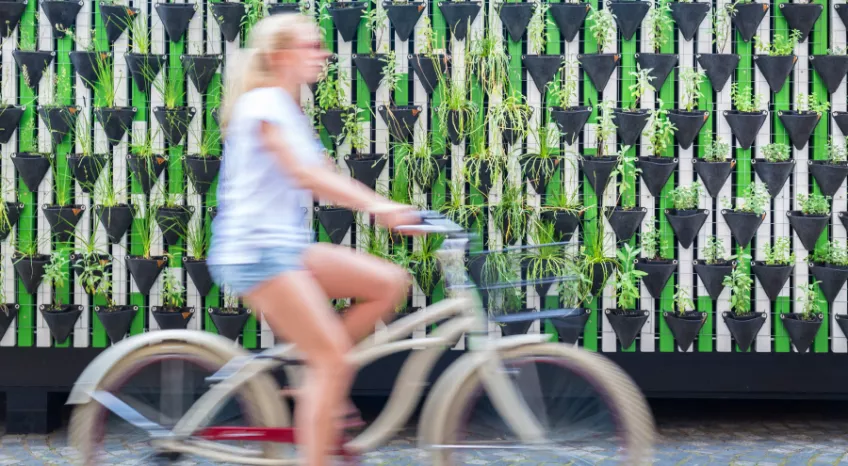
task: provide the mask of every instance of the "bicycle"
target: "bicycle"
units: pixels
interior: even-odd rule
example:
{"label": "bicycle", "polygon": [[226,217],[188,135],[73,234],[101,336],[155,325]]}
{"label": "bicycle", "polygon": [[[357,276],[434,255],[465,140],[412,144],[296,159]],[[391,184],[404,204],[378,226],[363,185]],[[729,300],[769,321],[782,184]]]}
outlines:
{"label": "bicycle", "polygon": [[[553,461],[566,465],[565,453],[577,453],[586,442],[609,442],[611,435],[619,445],[621,464],[638,465],[650,462],[655,428],[644,397],[622,370],[603,356],[550,340],[547,334],[526,334],[492,339],[487,337],[489,318],[464,267],[469,237],[460,226],[438,215],[426,213],[421,224],[404,229],[445,236],[438,258],[452,296],[389,324],[384,331],[357,344],[348,357],[359,368],[389,354],[412,350],[399,373],[387,403],[374,422],[355,436],[344,440],[335,454],[349,459],[387,443],[410,419],[422,395],[426,379],[439,357],[465,334],[470,348],[446,369],[426,396],[418,423],[418,446],[428,451],[433,465],[465,465],[492,452],[499,455],[550,454]],[[129,337],[101,353],[79,377],[67,402],[74,406],[70,426],[71,440],[87,464],[97,464],[110,414],[148,436],[156,459],[165,463],[187,453],[218,461],[264,466],[298,464],[289,403],[280,394],[280,387],[269,372],[282,366],[289,384],[297,387],[299,363],[294,346],[282,344],[253,355],[235,346],[231,340],[209,333],[184,330],[165,330]],[[428,337],[407,339],[417,327],[442,322]],[[201,373],[177,372],[189,365],[197,365]],[[565,434],[564,445],[552,441],[553,434]],[[493,439],[480,438],[486,428],[494,432]],[[138,377],[140,387],[130,387],[127,382]],[[144,371],[161,362],[160,370]],[[181,415],[183,405],[191,406]]]}

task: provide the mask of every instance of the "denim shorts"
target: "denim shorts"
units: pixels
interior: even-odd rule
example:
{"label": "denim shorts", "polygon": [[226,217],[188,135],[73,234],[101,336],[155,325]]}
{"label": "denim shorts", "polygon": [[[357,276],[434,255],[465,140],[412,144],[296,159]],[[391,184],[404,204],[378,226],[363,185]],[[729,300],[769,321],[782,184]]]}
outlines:
{"label": "denim shorts", "polygon": [[302,256],[305,250],[305,246],[281,246],[283,247],[266,248],[260,249],[260,256],[257,262],[233,264],[209,264],[209,271],[214,281],[219,285],[224,286],[239,296],[243,296],[262,283],[283,273],[294,271],[303,270]]}

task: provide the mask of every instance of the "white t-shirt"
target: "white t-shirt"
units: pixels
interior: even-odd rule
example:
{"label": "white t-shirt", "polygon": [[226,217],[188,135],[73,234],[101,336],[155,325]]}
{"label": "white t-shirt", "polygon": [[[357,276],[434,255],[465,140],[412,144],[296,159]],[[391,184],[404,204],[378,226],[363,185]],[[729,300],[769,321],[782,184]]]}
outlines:
{"label": "white t-shirt", "polygon": [[254,89],[241,96],[236,104],[227,129],[217,192],[218,212],[212,226],[213,231],[208,262],[212,264],[249,264],[259,261],[261,248],[300,246],[311,241],[314,233],[304,223],[303,207],[312,203],[311,193],[296,186],[272,153],[267,151],[261,141],[259,130],[262,120],[277,125],[290,150],[299,157],[302,163],[317,165],[322,163],[322,148],[311,123],[288,93],[279,87]]}

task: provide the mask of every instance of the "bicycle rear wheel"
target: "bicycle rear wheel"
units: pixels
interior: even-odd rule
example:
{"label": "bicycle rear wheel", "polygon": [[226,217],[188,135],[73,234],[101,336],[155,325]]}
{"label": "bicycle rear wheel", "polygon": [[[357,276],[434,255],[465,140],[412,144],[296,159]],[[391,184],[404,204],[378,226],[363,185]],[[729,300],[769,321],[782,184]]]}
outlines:
{"label": "bicycle rear wheel", "polygon": [[[510,464],[596,464],[604,460],[632,466],[646,464],[650,461],[655,427],[645,399],[627,375],[606,358],[558,344],[539,344],[510,349],[501,353],[504,369],[517,394],[545,433],[545,443],[527,445],[513,432],[489,398],[478,370],[469,370],[460,383],[450,383],[446,372],[443,386],[436,385],[433,390],[437,394],[432,403],[440,404],[429,428],[431,444],[433,463],[437,466],[479,464],[505,461]],[[517,406],[508,409],[522,409]]]}

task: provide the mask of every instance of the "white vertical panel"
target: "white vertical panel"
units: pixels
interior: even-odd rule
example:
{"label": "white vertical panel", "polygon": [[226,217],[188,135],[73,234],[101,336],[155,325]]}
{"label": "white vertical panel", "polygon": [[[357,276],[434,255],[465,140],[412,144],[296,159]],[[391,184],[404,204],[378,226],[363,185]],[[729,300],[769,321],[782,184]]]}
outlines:
{"label": "white vertical panel", "polygon": [[[168,158],[171,154],[165,154],[165,140],[161,126],[153,114],[153,110],[164,105],[164,96],[157,88],[157,82],[164,86],[166,82],[164,77],[171,72],[170,56],[166,55],[163,69],[153,82],[150,93],[149,124],[152,132],[154,153],[162,153]],[[154,7],[146,13],[143,9],[141,15],[149,14],[151,37],[151,54],[166,54],[167,50],[168,38],[161,20]],[[150,331],[160,329],[150,310],[152,306],[162,306],[162,279],[165,271],[164,268],[150,290],[148,302],[148,326]],[[148,199],[150,205],[162,204],[166,190],[165,180],[168,178],[169,164],[159,177],[157,182],[151,189]],[[151,252],[153,256],[163,255],[165,251],[161,229],[155,225],[156,233],[152,243]],[[155,215],[152,211],[147,215]]]}
{"label": "white vertical panel", "polygon": [[[205,25],[203,19],[204,12],[201,1],[197,10],[189,23],[187,34],[186,54],[216,54],[221,52],[214,50],[220,48],[220,37],[217,23],[214,19],[208,5],[206,6],[209,14]],[[186,155],[192,155],[198,152],[205,131],[203,127],[205,116],[203,96],[195,86],[192,80],[187,77],[187,105],[196,110],[195,117],[190,121],[188,130]],[[205,297],[200,295],[193,281],[186,275],[184,279],[186,292],[186,306],[195,309],[195,315],[189,322],[187,328],[200,330],[202,320]],[[202,196],[198,194],[193,182],[186,177],[186,205],[194,209],[189,225],[189,231],[194,228],[203,228],[203,222],[205,215]],[[204,44],[203,38],[204,28],[208,29],[208,41]],[[187,257],[191,255],[188,238],[186,239]],[[181,269],[175,269],[179,277],[184,277]],[[182,168],[187,175],[185,163]]]}
{"label": "white vertical panel", "polygon": [[[655,352],[655,330],[656,308],[659,300],[652,297],[641,278],[639,282],[640,290],[640,310],[648,312],[648,318],[641,328],[640,333],[639,347],[641,352]],[[648,226],[658,228],[658,217],[654,208],[656,200],[643,185],[637,205],[646,207],[648,211],[643,220],[641,232]],[[640,108],[650,110],[659,106],[657,101],[661,89],[655,79],[651,84],[655,87],[657,91],[648,91],[640,100]],[[649,42],[652,35],[650,29],[646,27],[639,27],[640,39],[640,53],[653,53]],[[648,139],[643,131],[639,144],[642,155],[647,155]],[[638,178],[632,189],[638,189]],[[644,257],[643,250],[639,257]],[[630,89],[624,89],[624,93]],[[642,247],[638,243],[636,247]],[[651,5],[652,9],[657,7]]]}
{"label": "white vertical panel", "polygon": [[[0,43],[0,50],[2,54],[2,77],[2,87],[0,91],[4,104],[13,105],[17,103],[17,84],[18,70],[12,54],[19,34],[17,27],[10,37]],[[0,202],[16,202],[15,170],[11,158],[18,146],[18,135],[19,131],[15,131],[8,143],[4,144],[0,153],[0,173],[2,177],[0,181]],[[12,257],[14,246],[12,240],[15,235],[11,233],[0,244],[0,259],[2,263],[3,276],[0,284],[3,288],[7,303],[15,302],[15,292],[16,276],[12,263]],[[17,318],[11,322],[7,331],[0,341],[0,347],[10,347],[16,345],[17,330]]]}
{"label": "white vertical panel", "polygon": [[[42,209],[42,205],[53,202],[52,191],[52,185],[53,181],[52,170],[49,170],[39,186],[34,208],[37,213],[37,230],[34,234],[34,240],[39,242],[38,252],[42,254],[50,254],[52,246],[50,238],[50,229]],[[37,330],[36,341],[38,347],[47,347],[51,345],[52,338],[47,325],[39,309],[39,305],[52,303],[52,288],[44,282],[37,292],[35,312],[37,316]],[[55,92],[54,81],[56,74],[56,64],[59,58],[54,56],[54,60],[45,70],[44,75],[38,88],[38,102],[53,102]],[[43,10],[38,8],[38,50],[54,50],[53,29]],[[52,152],[53,146],[48,127],[38,115],[38,150],[42,152]]]}
{"label": "white vertical panel", "polygon": [[[526,154],[538,153],[539,145],[538,139],[544,135],[539,132],[544,123],[545,104],[542,99],[542,95],[529,72],[525,71],[523,78],[526,82],[527,98],[527,103],[533,112],[527,124],[528,136],[526,143],[527,147]],[[543,193],[535,193],[530,182],[524,183],[524,174],[519,164],[517,168],[517,182],[519,186],[526,185],[525,189],[527,206],[536,216],[541,206]],[[535,286],[525,287],[527,307],[531,309],[541,309],[544,299],[538,295]],[[511,147],[509,158],[519,160],[522,154],[520,145]],[[535,54],[544,55],[546,50],[536,50],[528,40],[527,47],[527,54]],[[520,239],[518,243],[530,245],[530,225],[527,226],[525,238]],[[539,321],[533,323],[527,333],[538,333]],[[491,9],[492,17],[498,16],[494,5]],[[547,30],[544,31],[545,37],[547,37]],[[492,141],[492,144],[497,144],[497,141]],[[544,22],[547,22],[547,13]]]}
{"label": "white vertical panel", "polygon": [[[118,203],[130,203],[127,182],[128,171],[127,164],[128,143],[137,133],[136,127],[144,128],[143,123],[132,123],[127,135],[112,149],[111,166],[113,187],[117,195]],[[129,45],[129,32],[125,32],[114,42],[113,53],[114,79],[116,90],[116,106],[130,106],[130,89],[135,85],[132,81],[126,62],[125,55],[130,52]],[[128,242],[126,234],[119,243],[110,248],[113,260],[112,274],[113,282],[113,296],[116,304],[123,305],[128,303],[129,290],[127,284],[129,276],[125,259],[128,249]],[[142,1],[135,0],[130,4],[137,8]],[[105,234],[105,230],[99,221],[97,221],[101,234]]]}

